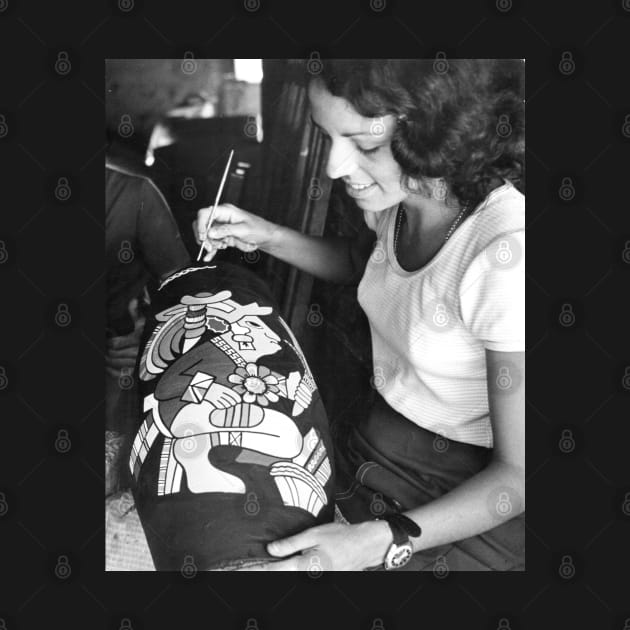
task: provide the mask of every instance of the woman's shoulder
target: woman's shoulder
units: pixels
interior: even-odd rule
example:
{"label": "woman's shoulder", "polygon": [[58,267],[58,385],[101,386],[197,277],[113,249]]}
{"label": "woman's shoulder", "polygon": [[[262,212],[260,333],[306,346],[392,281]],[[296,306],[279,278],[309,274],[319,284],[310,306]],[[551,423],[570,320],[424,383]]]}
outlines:
{"label": "woman's shoulder", "polygon": [[511,182],[506,181],[503,185],[491,191],[486,198],[473,212],[475,227],[475,231],[482,241],[490,241],[504,234],[514,233],[525,229],[525,197]]}

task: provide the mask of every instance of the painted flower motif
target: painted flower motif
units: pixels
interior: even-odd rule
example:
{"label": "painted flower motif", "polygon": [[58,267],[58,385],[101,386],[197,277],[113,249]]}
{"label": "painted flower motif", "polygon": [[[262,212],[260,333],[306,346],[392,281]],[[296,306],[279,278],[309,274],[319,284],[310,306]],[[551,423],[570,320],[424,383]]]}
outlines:
{"label": "painted flower motif", "polygon": [[276,402],[280,399],[276,392],[280,391],[278,385],[278,379],[272,374],[270,369],[265,366],[258,366],[253,363],[247,363],[245,367],[237,367],[233,374],[228,376],[228,381],[233,384],[233,390],[242,395],[244,403],[256,403],[262,406],[268,406],[269,402]]}

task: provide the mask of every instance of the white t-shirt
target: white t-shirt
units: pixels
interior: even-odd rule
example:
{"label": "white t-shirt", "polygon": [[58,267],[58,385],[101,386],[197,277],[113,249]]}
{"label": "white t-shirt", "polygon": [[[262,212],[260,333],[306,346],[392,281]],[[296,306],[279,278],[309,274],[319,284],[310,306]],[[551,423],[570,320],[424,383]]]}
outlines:
{"label": "white t-shirt", "polygon": [[363,212],[366,223],[378,236],[358,289],[358,300],[369,320],[373,347],[374,385],[390,406],[418,425],[453,440],[488,447],[494,446],[488,404],[485,350],[512,352],[525,351],[525,266],[524,262],[525,232],[525,197],[508,181],[494,190],[462,223],[431,261],[419,270],[409,272],[400,267],[393,252],[393,240],[397,206],[378,213]]}

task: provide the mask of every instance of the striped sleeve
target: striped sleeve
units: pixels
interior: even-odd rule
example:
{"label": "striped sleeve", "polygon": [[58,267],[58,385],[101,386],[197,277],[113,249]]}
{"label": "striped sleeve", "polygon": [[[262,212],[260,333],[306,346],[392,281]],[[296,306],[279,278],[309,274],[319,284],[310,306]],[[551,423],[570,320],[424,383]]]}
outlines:
{"label": "striped sleeve", "polygon": [[525,351],[525,239],[524,230],[498,236],[475,257],[463,276],[460,288],[460,303],[463,322],[472,335],[481,342],[486,349],[507,352]]}

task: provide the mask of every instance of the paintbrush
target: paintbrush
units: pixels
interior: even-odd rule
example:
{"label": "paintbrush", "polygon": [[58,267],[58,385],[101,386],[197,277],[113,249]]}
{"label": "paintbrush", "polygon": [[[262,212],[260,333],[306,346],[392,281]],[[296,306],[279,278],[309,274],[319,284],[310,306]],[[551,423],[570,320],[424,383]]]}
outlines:
{"label": "paintbrush", "polygon": [[197,261],[199,261],[202,255],[204,248],[204,242],[207,237],[210,228],[212,223],[213,218],[223,190],[233,155],[234,151],[235,150],[231,149],[227,164],[225,168],[215,200],[205,228],[205,236],[201,243],[201,246],[197,257]]}

